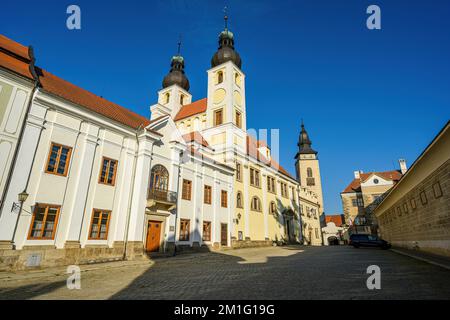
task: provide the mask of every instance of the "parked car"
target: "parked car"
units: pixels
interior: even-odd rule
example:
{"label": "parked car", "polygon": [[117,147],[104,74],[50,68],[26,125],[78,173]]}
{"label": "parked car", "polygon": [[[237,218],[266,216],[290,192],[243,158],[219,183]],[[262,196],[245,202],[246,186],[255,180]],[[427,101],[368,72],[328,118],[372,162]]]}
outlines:
{"label": "parked car", "polygon": [[374,235],[360,234],[352,234],[349,241],[349,245],[351,245],[355,248],[362,247],[379,247],[383,249],[388,249],[392,246],[391,245],[390,243]]}

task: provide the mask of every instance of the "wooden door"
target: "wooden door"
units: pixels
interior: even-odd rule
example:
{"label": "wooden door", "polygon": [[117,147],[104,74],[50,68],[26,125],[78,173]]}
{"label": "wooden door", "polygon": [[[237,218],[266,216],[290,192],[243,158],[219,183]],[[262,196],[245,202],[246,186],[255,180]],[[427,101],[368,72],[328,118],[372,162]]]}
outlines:
{"label": "wooden door", "polygon": [[221,245],[223,246],[227,246],[228,244],[228,236],[227,238],[228,233],[227,228],[227,224],[222,223],[221,226]]}
{"label": "wooden door", "polygon": [[146,251],[148,252],[152,252],[159,251],[160,242],[161,226],[161,222],[157,221],[148,221],[148,227],[146,243]]}

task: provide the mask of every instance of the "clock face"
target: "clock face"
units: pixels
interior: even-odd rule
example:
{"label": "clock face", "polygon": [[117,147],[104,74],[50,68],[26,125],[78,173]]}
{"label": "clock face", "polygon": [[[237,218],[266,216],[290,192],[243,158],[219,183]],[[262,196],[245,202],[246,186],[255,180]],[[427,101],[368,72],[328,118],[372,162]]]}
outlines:
{"label": "clock face", "polygon": [[222,102],[224,100],[226,93],[227,92],[223,89],[222,88],[215,90],[215,91],[213,95],[213,100],[214,104],[218,104]]}
{"label": "clock face", "polygon": [[373,179],[374,184],[378,184],[379,182],[379,180],[375,178],[374,181]]}

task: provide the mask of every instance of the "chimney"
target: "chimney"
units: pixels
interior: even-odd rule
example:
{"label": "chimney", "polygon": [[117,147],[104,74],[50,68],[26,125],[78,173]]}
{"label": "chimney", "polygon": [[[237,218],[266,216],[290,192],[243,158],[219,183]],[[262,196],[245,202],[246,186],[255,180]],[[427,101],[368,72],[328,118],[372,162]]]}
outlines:
{"label": "chimney", "polygon": [[407,169],[406,160],[404,159],[399,159],[400,170],[403,176],[406,173]]}
{"label": "chimney", "polygon": [[356,171],[354,171],[354,175],[355,179],[360,179],[360,174],[363,172],[360,170]]}

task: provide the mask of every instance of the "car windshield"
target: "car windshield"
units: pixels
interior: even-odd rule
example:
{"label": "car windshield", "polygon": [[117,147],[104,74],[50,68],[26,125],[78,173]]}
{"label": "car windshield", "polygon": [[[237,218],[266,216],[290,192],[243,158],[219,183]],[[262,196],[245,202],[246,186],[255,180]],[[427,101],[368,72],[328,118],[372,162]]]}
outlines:
{"label": "car windshield", "polygon": [[378,240],[378,237],[376,236],[371,235],[367,237],[370,239],[368,240],[374,241]]}

